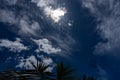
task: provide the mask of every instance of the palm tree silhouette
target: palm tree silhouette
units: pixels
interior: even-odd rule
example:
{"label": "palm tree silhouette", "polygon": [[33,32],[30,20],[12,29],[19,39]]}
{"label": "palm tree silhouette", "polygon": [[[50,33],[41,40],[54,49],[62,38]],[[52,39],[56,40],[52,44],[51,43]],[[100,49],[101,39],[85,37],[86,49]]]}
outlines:
{"label": "palm tree silhouette", "polygon": [[31,62],[31,64],[33,67],[33,69],[23,70],[22,71],[10,70],[4,72],[5,75],[3,76],[5,76],[3,80],[49,80],[50,78],[48,77],[54,75],[50,72],[45,70],[49,67],[47,64],[47,67],[44,63],[40,62],[37,61],[37,62],[36,66],[35,64]]}
{"label": "palm tree silhouette", "polygon": [[88,77],[84,74],[82,78],[82,80],[97,80],[93,77]]}
{"label": "palm tree silhouette", "polygon": [[56,80],[76,80],[75,76],[73,75],[74,73],[74,69],[73,69],[70,67],[65,65],[61,62],[57,64],[56,69]]}
{"label": "palm tree silhouette", "polygon": [[42,62],[38,62],[38,60],[36,66],[35,64],[31,62],[32,65],[34,69],[24,70],[19,73],[23,75],[24,73],[24,76],[28,79],[41,80],[47,80],[51,78],[48,76],[52,76],[54,74],[52,72],[46,71],[49,66],[50,65],[46,65]]}
{"label": "palm tree silhouette", "polygon": [[35,65],[35,64],[31,62],[32,66],[34,67],[35,71],[37,74],[37,75],[40,79],[41,80],[48,80],[50,75],[51,76],[54,74],[52,72],[48,71],[46,71],[49,66],[50,65],[46,65],[42,62],[38,62],[37,60],[37,65]]}
{"label": "palm tree silhouette", "polygon": [[0,73],[0,80],[97,80],[93,77],[88,77],[85,75],[83,75],[82,79],[78,79],[75,75],[74,73],[74,69],[69,66],[67,66],[63,63],[61,62],[56,64],[55,72],[54,73],[52,72],[46,71],[49,66],[50,65],[46,65],[42,62],[37,61],[36,66],[34,63],[30,62],[33,67],[33,69],[29,69],[20,71],[13,70],[11,69],[4,72]]}

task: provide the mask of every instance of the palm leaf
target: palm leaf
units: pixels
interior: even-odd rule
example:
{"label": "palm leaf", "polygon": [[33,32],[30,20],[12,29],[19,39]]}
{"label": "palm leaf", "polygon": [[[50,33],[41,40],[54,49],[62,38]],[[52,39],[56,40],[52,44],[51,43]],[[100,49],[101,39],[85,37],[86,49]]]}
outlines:
{"label": "palm leaf", "polygon": [[57,71],[56,69],[57,73],[56,77],[57,75],[57,79],[55,80],[75,80],[74,74],[73,76],[74,70],[70,67],[66,66],[61,62],[62,63],[58,63],[57,66]]}

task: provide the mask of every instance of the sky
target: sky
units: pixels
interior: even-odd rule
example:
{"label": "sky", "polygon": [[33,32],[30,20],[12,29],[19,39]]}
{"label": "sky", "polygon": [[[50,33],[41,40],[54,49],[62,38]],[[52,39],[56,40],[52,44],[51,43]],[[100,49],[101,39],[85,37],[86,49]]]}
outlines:
{"label": "sky", "polygon": [[120,46],[120,8],[119,10],[120,4],[120,0],[0,0],[0,72],[9,68],[22,69],[29,69],[33,68],[30,62],[37,63],[37,58],[43,62],[47,65],[51,65],[50,66],[47,71],[52,71],[56,63],[62,61],[73,66],[76,69],[78,76],[84,73],[90,76],[95,76],[99,80],[111,80],[120,79],[119,75],[120,73]]}

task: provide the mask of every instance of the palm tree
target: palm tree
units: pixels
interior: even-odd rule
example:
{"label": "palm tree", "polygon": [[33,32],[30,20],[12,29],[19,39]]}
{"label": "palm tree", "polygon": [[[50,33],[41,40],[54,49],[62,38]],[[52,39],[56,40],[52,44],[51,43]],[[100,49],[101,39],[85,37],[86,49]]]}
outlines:
{"label": "palm tree", "polygon": [[97,80],[93,77],[87,77],[84,73],[82,80]]}
{"label": "palm tree", "polygon": [[54,75],[50,72],[45,70],[49,67],[47,64],[47,67],[44,63],[40,62],[37,61],[37,62],[36,66],[35,64],[31,62],[31,64],[33,67],[33,69],[23,70],[22,71],[10,70],[4,72],[6,79],[4,80],[49,80],[50,79],[49,75],[50,76]]}
{"label": "palm tree", "polygon": [[93,77],[88,77],[88,79],[86,80],[97,80]]}
{"label": "palm tree", "polygon": [[38,62],[38,60],[36,66],[35,64],[31,62],[31,66],[32,65],[34,69],[24,70],[19,73],[22,74],[25,78],[29,79],[40,80],[46,80],[50,79],[50,75],[51,76],[54,74],[48,71],[45,70],[50,66],[48,65],[46,65],[42,62]]}
{"label": "palm tree", "polygon": [[74,70],[68,66],[66,66],[61,62],[57,64],[56,69],[56,80],[76,80],[75,76],[72,74],[74,74]]}
{"label": "palm tree", "polygon": [[[4,71],[3,74],[4,76],[2,80],[27,80],[26,77],[19,73],[19,71],[17,71],[10,69],[11,70]],[[1,78],[0,77],[0,79],[1,79]]]}
{"label": "palm tree", "polygon": [[87,80],[87,76],[84,74],[83,76],[83,80]]}
{"label": "palm tree", "polygon": [[0,79],[3,80],[8,80],[2,72],[0,72]]}
{"label": "palm tree", "polygon": [[10,70],[0,73],[0,80],[2,79],[3,80],[95,80],[95,78],[93,77],[88,77],[85,75],[83,75],[82,79],[77,79],[79,78],[75,77],[74,73],[74,69],[73,69],[70,67],[65,65],[61,62],[56,65],[56,68],[55,73],[53,73],[45,70],[50,66],[48,65],[46,65],[42,62],[38,62],[38,60],[35,66],[35,64],[31,62],[31,64],[33,67],[33,69],[23,70],[22,71]]}
{"label": "palm tree", "polygon": [[50,65],[46,65],[42,62],[38,62],[37,60],[37,65],[35,65],[35,64],[31,62],[32,66],[33,66],[35,71],[36,71],[38,77],[40,77],[40,80],[48,80],[51,75],[52,77],[53,73],[52,72],[46,71],[49,66]]}

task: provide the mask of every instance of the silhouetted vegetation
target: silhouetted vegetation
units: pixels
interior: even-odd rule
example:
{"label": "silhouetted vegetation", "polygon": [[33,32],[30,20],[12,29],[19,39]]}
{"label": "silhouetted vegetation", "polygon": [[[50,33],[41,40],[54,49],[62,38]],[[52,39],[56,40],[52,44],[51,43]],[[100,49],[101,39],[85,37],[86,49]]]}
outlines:
{"label": "silhouetted vegetation", "polygon": [[15,70],[8,70],[0,73],[0,80],[91,80],[95,80],[94,77],[88,77],[85,75],[80,79],[77,77],[76,77],[74,72],[75,70],[70,67],[65,65],[65,64],[61,62],[57,64],[56,65],[55,69],[56,68],[53,72],[49,71],[46,71],[49,66],[50,65],[45,65],[45,64],[41,62],[37,62],[37,64],[35,64],[31,62],[31,64],[33,67],[33,69],[28,69],[19,71]]}
{"label": "silhouetted vegetation", "polygon": [[82,80],[97,80],[93,77],[88,77],[84,74],[82,78]]}

